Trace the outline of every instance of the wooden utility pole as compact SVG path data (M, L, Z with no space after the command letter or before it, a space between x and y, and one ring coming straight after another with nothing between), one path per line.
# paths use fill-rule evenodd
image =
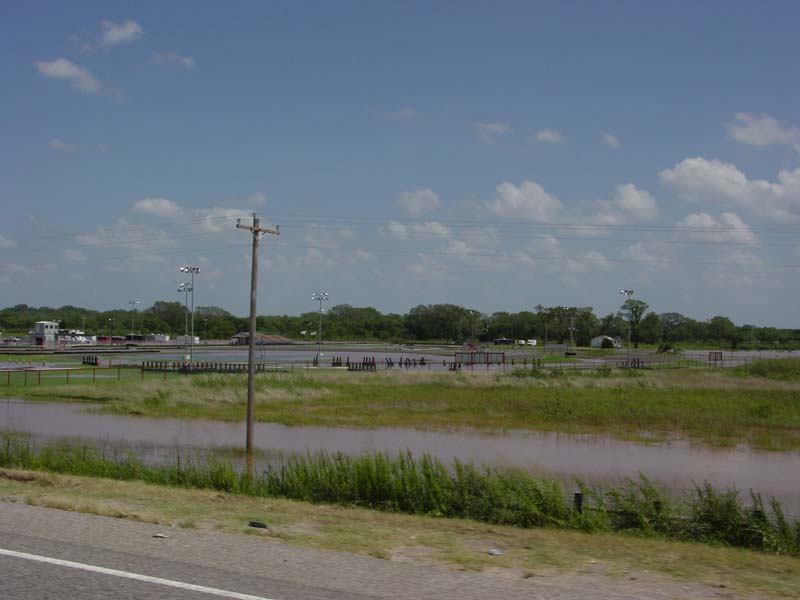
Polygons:
M244 225L237 219L237 228L251 231L253 236L252 247L252 256L250 302L249 344L248 359L248 381L246 427L246 468L248 477L253 480L253 421L255 386L255 355L256 321L257 287L258 263L258 249L259 241L264 234L280 235L279 226L274 229L261 228L259 218L253 213L253 226Z

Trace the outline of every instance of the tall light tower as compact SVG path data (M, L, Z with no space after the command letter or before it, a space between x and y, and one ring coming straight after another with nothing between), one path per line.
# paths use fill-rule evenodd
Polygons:
M628 317L627 356L628 369L632 368L631 367L631 359L630 355L631 345L631 318L632 316L631 307L628 307L629 312ZM619 292L622 295L626 296L626 302L630 301L630 300L634 293L634 290L624 289Z
M139 300L129 300L128 303L131 307L131 341L133 341L135 333L135 315L136 309L135 307L141 303Z
M326 292L319 291L312 294L312 300L313 300L319 303L319 319L318 342L318 355L322 356L321 355L322 324L322 319L323 311L322 302L329 300L329 294Z
M190 354L189 356L188 324L189 317L188 306L188 295L190 291L192 291L193 287L191 282L184 282L178 285L178 293L185 293L185 332L184 337L185 347L184 360L189 360Z
M189 361L192 362L193 360L194 332L194 276L200 272L199 267L189 266L184 266L179 269L183 273L189 273L191 276L190 286L191 296L191 334L190 332L191 340L189 350Z

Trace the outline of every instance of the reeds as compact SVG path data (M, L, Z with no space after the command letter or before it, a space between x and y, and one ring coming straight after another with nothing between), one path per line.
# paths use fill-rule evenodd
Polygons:
M454 518L467 518L491 523L523 527L549 527L587 531L632 532L636 534L757 549L775 553L800 555L800 521L790 519L775 498L765 503L759 494L751 493L750 506L746 506L738 490L719 490L705 482L690 493L677 496L666 494L643 476L606 489L592 488L578 481L583 503L570 503L560 482L515 470L483 468L457 461L449 469L429 454L416 458L407 452L392 456L381 453L353 457L338 453L319 452L291 456L276 466L269 466L252 481L231 463L220 459L193 460L177 456L174 464L149 467L130 454L116 449L110 456L94 447L65 442L36 449L25 434L0 434L0 466L123 480L137 480L160 485L217 490L263 497L281 497L311 502L354 505L380 510Z

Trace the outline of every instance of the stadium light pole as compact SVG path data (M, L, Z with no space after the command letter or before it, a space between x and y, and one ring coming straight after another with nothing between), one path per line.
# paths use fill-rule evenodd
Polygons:
M321 356L322 322L322 317L323 311L322 302L329 300L329 294L326 292L319 291L312 294L312 300L319 302L319 320L318 343L318 355Z
M128 302L131 307L131 340L132 342L135 334L135 315L136 309L135 307L141 303L139 300L129 300Z
M184 360L189 360L188 335L188 321L189 317L188 310L188 295L192 288L191 282L184 282L178 285L178 293L185 293L185 325L184 344L185 342Z
M629 306L628 325L627 348L627 357L628 369L632 368L631 367L631 360L630 356L631 344L631 309ZM624 289L619 292L622 295L626 296L626 302L630 301L630 300L634 293L634 290Z
M194 276L200 272L199 267L189 266L184 266L179 269L183 273L189 273L191 276L190 286L191 296L191 327L189 353L189 361L192 362L193 360L194 332Z

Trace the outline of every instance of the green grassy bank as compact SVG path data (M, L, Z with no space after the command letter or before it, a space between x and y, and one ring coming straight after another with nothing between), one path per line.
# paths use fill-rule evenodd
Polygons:
M165 486L218 490L230 493L260 497L279 497L313 502L360 506L384 511L452 518L466 518L488 523L526 528L542 527L589 532L627 532L639 535L740 547L790 555L800 555L800 523L789 520L777 501L766 502L752 492L747 504L736 490L717 490L709 484L698 485L692 493L677 496L663 492L644 478L606 489L592 488L576 482L583 495L583 503L572 503L560 483L515 470L483 469L456 461L450 469L428 455L416 458L407 453L393 456L378 453L354 458L339 454L320 453L291 456L277 466L268 466L252 480L224 460L190 461L159 467L147 466L131 456L108 458L94 448L64 443L35 449L26 437L6 433L0 437L0 466L121 480L135 480Z

